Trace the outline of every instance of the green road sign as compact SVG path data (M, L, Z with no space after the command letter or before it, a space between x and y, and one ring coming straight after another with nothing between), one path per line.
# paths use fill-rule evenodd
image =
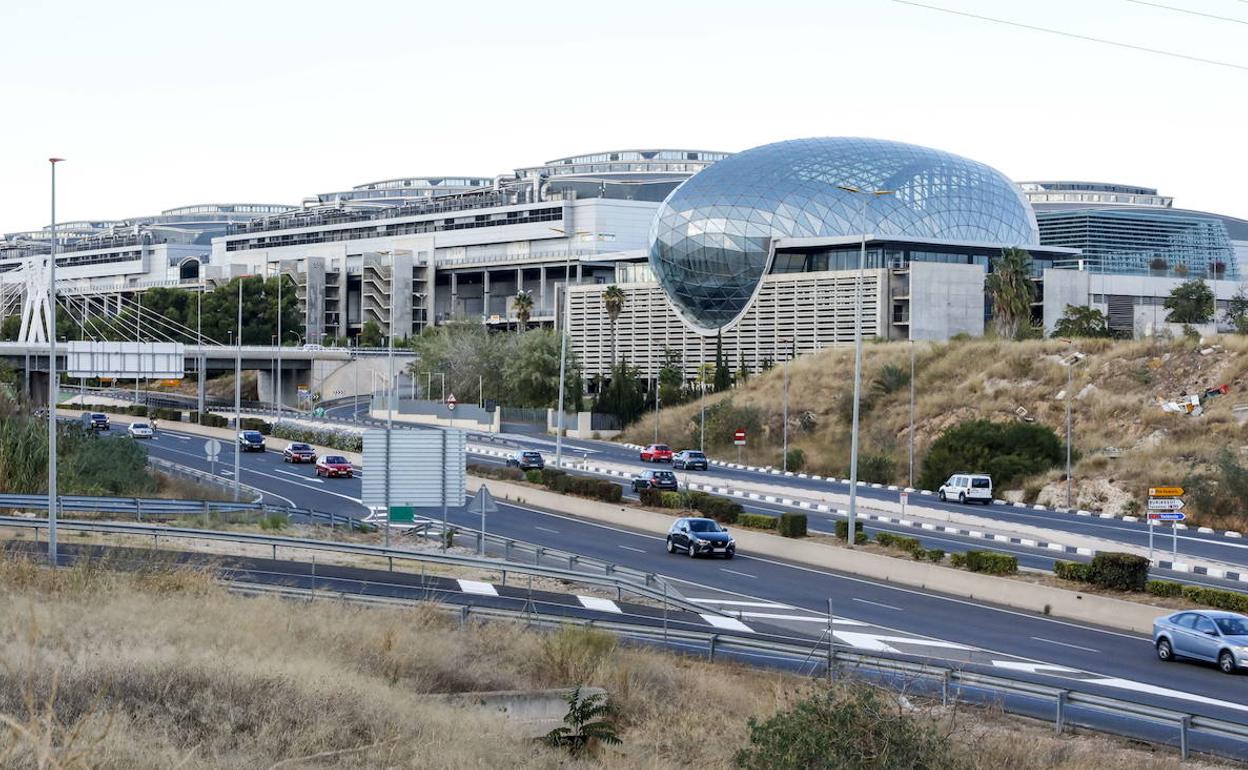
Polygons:
M390 509L390 523L414 523L414 507L410 506L392 506Z

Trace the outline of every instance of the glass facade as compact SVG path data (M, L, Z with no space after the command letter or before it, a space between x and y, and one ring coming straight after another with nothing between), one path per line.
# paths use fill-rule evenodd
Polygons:
M665 200L652 224L649 260L659 281L684 320L703 334L731 325L746 311L764 274L769 271L773 238L858 236L865 232L880 238L922 238L1005 247L1038 245L1036 218L1018 188L1002 174L981 163L936 150L896 142L861 138L812 138L765 145L723 159L686 181ZM864 190L890 190L891 195L869 197L863 226L863 196L838 188L840 184Z

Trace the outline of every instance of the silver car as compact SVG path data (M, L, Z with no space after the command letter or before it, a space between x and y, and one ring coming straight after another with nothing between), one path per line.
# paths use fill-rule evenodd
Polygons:
M1211 610L1177 612L1154 621L1153 639L1158 658L1164 661L1185 658L1216 663L1221 671L1228 674L1236 673L1240 667L1248 668L1248 617L1230 612Z

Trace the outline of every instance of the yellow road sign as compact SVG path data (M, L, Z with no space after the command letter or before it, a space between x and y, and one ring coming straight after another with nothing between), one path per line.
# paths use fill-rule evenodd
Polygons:
M1154 488L1149 488L1149 497L1178 497L1184 495L1184 489L1181 487L1156 487Z

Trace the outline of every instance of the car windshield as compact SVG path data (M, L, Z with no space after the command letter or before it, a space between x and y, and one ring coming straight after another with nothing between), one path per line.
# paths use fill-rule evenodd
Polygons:
M1233 617L1220 617L1214 620L1223 635L1232 636L1248 636L1248 619Z
M246 431L242 434L244 438L249 441L258 441L262 440L262 434L256 431Z
M972 478L971 485L974 488L990 488L991 484L990 480L986 478Z
M703 453L699 451L688 451L684 453L686 454L687 458L692 459L704 459Z
M724 531L717 522L707 519L690 519L689 524L691 531L700 533L719 532Z
M345 457L339 456L331 456L324 459L327 464L347 464Z
M528 452L524 452L523 455L524 459L528 459L531 460L536 459L540 459L540 453L533 451Z
M92 413L91 416L92 419L99 420L107 419L105 415L101 413Z
M654 448L655 451L670 451L670 448L666 445L655 445Z
M310 446L306 444L298 443L289 445L292 451L310 451Z
M655 478L665 480L669 480L675 478L671 471L659 471L654 474Z
M150 426L144 423L136 423L132 425L132 428L137 429L146 429Z

